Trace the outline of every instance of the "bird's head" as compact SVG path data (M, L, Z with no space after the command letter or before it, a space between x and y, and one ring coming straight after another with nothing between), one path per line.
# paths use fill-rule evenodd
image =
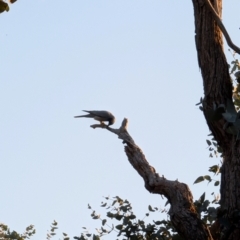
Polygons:
M115 118L111 118L109 119L108 120L109 124L107 125L109 126L115 123Z

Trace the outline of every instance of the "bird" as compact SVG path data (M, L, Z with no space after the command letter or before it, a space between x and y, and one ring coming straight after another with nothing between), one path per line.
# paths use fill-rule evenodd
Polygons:
M112 125L113 123L114 125L115 119L115 118L113 114L108 111L103 110L99 111L95 110L88 111L90 110L84 110L82 111L89 113L85 115L74 116L74 118L86 117L87 118L92 118L98 121L100 121L101 124L103 124L103 122L108 121L108 126Z

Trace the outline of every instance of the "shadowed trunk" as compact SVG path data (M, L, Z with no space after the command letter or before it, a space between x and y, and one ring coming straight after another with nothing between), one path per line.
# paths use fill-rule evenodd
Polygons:
M193 198L190 190L186 184L175 181L168 180L164 176L160 176L148 162L141 149L137 146L132 138L127 131L128 119L123 119L122 126L117 130L103 124L97 124L90 126L94 128L104 128L118 135L125 145L125 151L130 163L143 179L145 184L145 188L150 192L156 194L164 195L168 200L171 205L169 212L170 219L173 225L178 232L180 236L187 240L215 240L219 239L234 240L240 239L240 151L239 149L240 141L233 135L227 132L226 123L221 112L218 116L217 120L213 118L216 107L221 106L221 110L227 111L229 106L235 111L232 99L232 85L227 62L224 54L222 34L218 26L221 26L222 31L225 32L218 17L221 16L222 0L210 0L211 4L206 0L192 0L194 9L195 25L195 37L199 66L202 73L204 91L203 108L203 112L210 130L223 153L223 164L221 170L221 185L220 189L221 197L220 205L216 222L211 227L211 234L208 227L201 219L197 212L193 203Z
M223 152L223 163L221 171L221 188L220 186L221 199L220 203L221 207L218 214L218 221L220 225L222 239L235 240L240 239L240 161L239 140L236 140L236 136L226 132L223 127L226 122L226 120L214 121L209 118L209 111L213 110L213 105L217 106L221 104L227 105L227 101L232 102L232 84L230 79L229 70L225 55L223 51L223 45L222 34L213 18L212 14L207 7L205 1L201 0L193 0L195 20L195 30L196 34L195 38L198 57L199 67L201 68L204 90L203 110L208 125L214 137L217 141ZM211 1L213 6L218 6L218 12L221 16L222 0Z

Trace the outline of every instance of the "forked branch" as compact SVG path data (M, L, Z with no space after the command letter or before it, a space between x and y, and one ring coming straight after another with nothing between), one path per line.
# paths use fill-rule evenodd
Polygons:
M211 235L207 227L200 219L195 209L193 202L193 198L190 190L186 184L176 181L178 180L173 181L167 180L164 176L160 176L155 170L148 162L146 158L141 149L137 146L132 138L127 131L128 120L125 118L122 123L122 126L118 129L114 129L110 127L103 124L97 124L90 126L93 128L105 128L110 131L118 135L118 138L123 140L123 142L125 145L125 151L127 156L130 163L133 167L143 179L145 183L145 188L151 193L163 195L166 197L171 205L169 212L170 217L172 222L174 226L177 230L180 235L185 239L192 240L208 240L212 239Z
M226 40L229 47L233 49L236 53L240 54L240 48L235 45L232 41L227 31L220 18L218 14L215 10L210 1L211 0L205 0L207 6L212 13L213 16L215 21L216 21L218 26L222 32L225 37Z

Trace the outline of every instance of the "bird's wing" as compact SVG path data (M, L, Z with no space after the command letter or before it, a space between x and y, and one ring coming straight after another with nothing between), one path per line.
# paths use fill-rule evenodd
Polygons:
M106 111L94 111L96 110L92 111L88 111L84 110L84 111L96 116L107 119L111 118L115 118L114 117L110 112Z

